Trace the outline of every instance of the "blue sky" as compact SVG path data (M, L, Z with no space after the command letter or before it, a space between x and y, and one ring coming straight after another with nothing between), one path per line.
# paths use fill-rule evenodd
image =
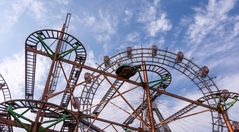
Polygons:
M239 72L238 68L239 62L238 55L239 57L239 4L238 0L94 0L90 1L76 0L2 0L0 3L1 12L0 17L1 24L0 29L1 40L0 38L0 72L6 79L11 87L14 98L18 98L23 97L24 81L24 46L25 40L29 34L39 29L47 28L60 29L68 11L72 14L70 25L69 32L83 43L87 50L89 58L87 64L95 66L95 63L102 63L102 59L104 55L113 55L119 51L123 51L127 46L136 47L148 47L155 44L160 48L169 50L174 52L183 51L187 58L193 58L193 61L200 66L208 65L210 72L210 76L215 77L215 81L220 89L228 89L231 91L238 92L239 82ZM39 76L44 76L41 70Z

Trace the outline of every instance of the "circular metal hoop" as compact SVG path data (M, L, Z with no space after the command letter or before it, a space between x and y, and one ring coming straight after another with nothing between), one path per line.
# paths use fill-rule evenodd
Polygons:
M61 31L49 29L45 29L43 30L39 30L33 33L27 37L25 44L26 52L25 51L26 56L25 63L26 63L25 76L25 98L28 99L33 99L34 97L35 78L36 70L36 55L39 54L45 56L46 56L51 59L55 63L52 72L53 72L50 76L50 91L51 93L55 91L57 83L58 83L59 75L62 69L62 64L60 64L61 59L68 60L72 61L79 64L84 64L84 63L86 59L86 52L84 47L81 42L74 37L67 33ZM77 82L81 73L82 69L81 67L77 67L73 65L70 73L69 76L66 88L69 87L73 87ZM60 106L67 108L68 105L70 101L70 94L67 90L63 95ZM57 43L58 44L53 47L56 51L51 47L56 41ZM50 39L52 43L50 44L44 41L50 41ZM72 56L71 54L72 52L76 53ZM60 47L57 46L60 45Z
M84 87L82 94L80 98L81 99L80 101L82 105L82 107L80 107L80 110L84 111L85 114L89 114L91 113L89 108L92 104L92 103L94 96L98 89L96 88L95 90L95 86L100 86L101 84L105 79L101 79L98 77L93 80L92 84L86 84ZM154 64L145 64L146 68L146 71L155 73L156 74L162 78L163 76L168 75L169 75L169 77L166 81L165 79L165 88L167 88L169 84L170 85L172 77L171 76L170 72L164 68ZM113 69L108 68L112 71L108 71L109 72L111 73L115 72L116 68L111 68ZM93 73L92 76L97 76L97 74L95 73ZM89 90L91 90L91 92L86 92ZM104 69L104 71L107 71L107 70L108 69ZM97 68L101 69L100 66ZM138 71L142 71L141 69ZM85 104L88 103L87 105Z
M45 113L44 116L45 117L50 120L51 119L58 119L58 121L62 121L63 123L61 127L61 131L70 130L72 130L72 132L77 125L77 117L72 113L64 108L51 103L44 102L36 100L31 100L21 99L17 100L12 100L6 101L0 104L0 109L1 113L8 113L12 115L18 123L16 123L12 121L4 122L5 120L2 119L4 123L11 125L12 125L26 129L31 129L31 126L33 122L32 120L23 116L27 113L35 114L37 114L33 111L41 109ZM18 110L20 109L26 109L25 111L20 114L14 111ZM51 121L42 120L41 124L45 123L54 122L55 120ZM20 119L25 120L25 122L29 122L30 123L25 123L20 121ZM49 129L54 125L50 125L48 129L47 127L47 130L51 130L53 129ZM43 130L43 127L39 127L42 128ZM43 106L45 107L40 107Z
M185 58L183 58L182 62L177 62L177 54L171 52L167 50L165 50L157 49L156 54L154 53L156 52L151 49L153 48L141 48L137 49L133 49L132 48L131 53L130 57L126 50L125 51L117 54L112 57L109 58L108 64L104 63L100 64L97 69L102 70L106 72L113 73L118 65L122 64L137 65L141 65L142 61L146 63L144 64L151 65L155 65L164 67L169 67L176 70L182 74L183 74L193 82L198 88L201 92L203 96L207 95L212 93L212 91L218 91L218 89L216 85L210 76L206 75L205 77L200 76L200 67L194 63L190 60ZM91 107L93 99L94 99L94 95L98 88L100 86L104 79L97 77L89 86L89 84L84 87L82 94L80 98L81 106L83 107L79 108L84 111L87 114L91 113L90 107ZM222 119L218 118L217 119L218 115L217 112L211 112L212 120L212 124L216 124L212 126L212 131L220 131L222 130L219 124L218 123ZM207 100L207 103L212 107L215 103L215 99L213 100ZM97 73L92 73L92 76L97 76Z

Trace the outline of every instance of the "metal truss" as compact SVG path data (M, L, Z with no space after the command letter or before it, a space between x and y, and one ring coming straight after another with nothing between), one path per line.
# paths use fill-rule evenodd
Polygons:
M32 131L32 123L34 123L33 117L31 118L26 116L28 112L29 113L33 113L32 112L40 109L45 112L44 113L44 118L46 118L41 123L39 127L38 131L53 131L53 129L51 130L52 127L57 124L61 122L62 122L62 125L60 130L58 131L62 131L73 132L75 128L77 125L77 117L71 112L61 107L54 104L49 103L36 100L33 100L21 99L19 100L11 100L0 103L0 113L7 113L12 116L14 120L7 120L3 117L1 117L1 123L7 123L8 125L15 126L23 128L27 131ZM19 113L19 109L25 110L23 112ZM44 123L46 126L43 127ZM43 105L45 107L40 107ZM27 122L29 123L24 123Z
M224 99L220 102L216 102L212 105L215 107L219 105L222 105L225 111L226 111L231 107L238 101L239 101L239 95L238 93L230 92L226 91L226 94L224 90L219 90L221 91L214 91L210 94L208 94L204 96L197 100L198 101L201 103L208 102L208 101L217 99L221 98ZM173 121L188 117L188 116L192 116L196 114L201 114L201 112L199 112L197 113L184 116L186 114L194 109L200 105L197 105L192 103L173 114L162 121L161 122L161 123L155 126L160 127L158 128L162 127L166 124L168 124ZM217 108L217 110L209 110L214 114L218 116L214 116L213 119L215 123L213 123L214 128L218 128L219 125L221 131L223 131L223 127L225 128L227 127L225 122L220 115L217 114L220 113L220 108ZM209 111L207 110L203 111L202 112L204 112ZM216 129L213 131L217 131Z
M232 125L232 121L227 117L227 110L233 106L238 100L238 94L226 91L220 91L212 79L208 74L209 70L205 65L201 67L193 63L193 59L188 59L184 57L183 52L174 53L167 50L158 49L154 44L151 48L135 48L127 47L126 51L121 52L111 57L107 56L104 57L104 62L96 68L85 65L86 56L86 50L81 42L67 32L68 27L71 15L68 13L66 19L61 31L50 29L37 30L28 36L25 42L25 99L12 100L10 92L4 79L0 75L0 88L3 92L4 102L0 103L0 131L12 131L12 126L21 127L27 131L50 132L54 132L59 131L63 132L84 131L104 131L110 127L115 131L119 128L126 131L153 131L170 132L172 131L168 123L201 113L186 114L199 106L206 108L205 112L210 111L212 119L212 132L223 132L227 128L230 132L234 129ZM189 79L189 81L193 82L201 93L202 99L193 100L167 91L172 79L170 70L174 69ZM163 95L168 96L190 103L189 105L166 118L153 103ZM39 56L47 58L50 65L42 95L39 100L35 100L34 95L35 94L37 65ZM109 105L128 114L121 121L117 121L105 118L102 113ZM135 89L139 89L143 96L136 105L132 105L125 95ZM104 84L105 92L98 104L94 104L95 98L97 93ZM118 97L127 105L128 111L112 101L112 100ZM60 104L49 103L48 100L56 96L60 98ZM84 76L84 80L80 82L79 78L83 69L87 71ZM76 88L81 88L80 93L74 93ZM107 125L105 126L98 126L97 121ZM65 83L63 86L58 84L60 79ZM129 88L122 92L121 89L127 86ZM70 69L69 73L65 68L66 64ZM35 115L31 118L27 114ZM117 74L121 71L126 74ZM53 128L58 125L58 129ZM153 74L154 78L149 76Z
M12 99L11 96L10 90L5 80L1 74L0 75L0 89L2 92L3 97L4 101L7 101ZM11 125L3 124L0 123L0 131L7 132L12 132L13 130ZM11 119L10 115L8 113L4 112L0 112L0 117L6 119Z
M214 82L213 82L212 78L207 75L203 77L201 76L200 75L200 70L201 68L194 63L193 64L192 59L189 59L183 58L182 62L177 62L177 54L171 52L167 50L165 50L157 49L157 54L154 56L152 56L152 52L153 52L152 48L140 48L138 49L132 49L131 57L129 58L127 54L127 51L119 53L108 60L108 64L104 63L98 66L97 70L102 70L108 73L113 73L120 64L138 65L142 65L141 64L143 60L147 65L159 65L160 67L164 67L164 66L172 68L178 71L183 74L191 80L199 89L202 93L203 96L212 93L212 91L218 91L218 89ZM81 96L79 97L81 106L80 105L80 110L84 111L86 114L90 114L91 112L90 110L94 96L94 95L98 88L104 80L104 76L102 76L94 80L91 84L85 85ZM213 106L214 103L215 105L215 99L213 100L209 100L206 102L210 105L208 106ZM94 72L93 71L92 76L101 76L97 73L99 72ZM111 94L106 93L105 96L106 97ZM217 115L212 114L212 117L213 116L217 117ZM215 126L213 125L213 131L217 128L214 129ZM214 120L212 120L212 125L213 123L214 125ZM94 111L93 111L93 113L99 113ZM119 87L121 86L119 85L115 85ZM110 91L113 88L109 88ZM104 98L101 100L105 100ZM217 129L219 130L221 127ZM104 105L99 105L102 106Z
M79 40L69 34L65 33L66 32L56 30L48 29L43 29L45 30L40 30L33 33L27 37L25 46L26 50L25 55L26 53L25 65L26 63L25 74L26 81L25 84L25 98L28 99L33 99L34 97L35 78L36 70L36 57L37 53L33 51L35 50L43 53L47 53L47 57L53 59L53 55L57 54L55 52L54 54L54 49L51 49L51 44L47 44L44 40L48 40L60 41L65 44L60 47L60 52L58 53L58 57L56 60L57 62L54 67L53 74L51 74L50 85L50 91L53 92L55 91L60 72L60 60L64 58L64 59L68 60L71 58L68 58L73 51L75 54L73 59L70 59L73 61L80 64L84 64L86 57L86 53L85 49ZM69 77L68 78L68 82L69 82L66 87L72 87L77 83L79 76L81 72L81 68L79 67L72 66L72 69ZM65 107L69 104L70 94L69 92L65 92L62 99L61 104L61 106ZM66 50L66 46L72 47Z

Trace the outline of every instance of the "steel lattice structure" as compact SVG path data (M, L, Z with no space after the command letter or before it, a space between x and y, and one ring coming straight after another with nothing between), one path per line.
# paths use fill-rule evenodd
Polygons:
M29 35L25 42L25 99L12 100L9 89L4 79L0 75L0 86L4 100L0 102L0 131L13 131L13 126L22 128L26 131L51 132L55 132L60 131L64 132L91 131L151 131L172 132L171 124L180 120L207 112L211 118L211 132L238 131L239 124L237 120L231 120L228 114L230 108L234 106L239 99L239 94L224 90L220 90L209 75L209 69L205 66L201 67L197 65L190 59L185 58L183 52L174 53L167 50L159 49L154 45L149 48L135 48L127 47L126 51L120 52L111 57L104 56L103 63L99 64L97 68L85 65L87 54L83 45L78 39L67 33L71 15L68 14L61 30L45 29L36 31ZM201 98L195 100L170 92L170 86L174 78L172 70L184 76L197 87L200 92ZM189 103L186 106L178 110L167 117L157 105L157 101L167 96ZM45 79L41 80L44 85L37 89L37 64L44 58L48 64L45 64L46 72ZM202 111L192 112L199 107L205 109Z
M11 94L8 86L5 80L0 73L0 89L2 92L3 97L4 101L8 101L11 100ZM0 130L3 131L13 131L13 130L11 125L4 124L0 124ZM10 115L6 112L1 112L1 118L8 119L10 119Z

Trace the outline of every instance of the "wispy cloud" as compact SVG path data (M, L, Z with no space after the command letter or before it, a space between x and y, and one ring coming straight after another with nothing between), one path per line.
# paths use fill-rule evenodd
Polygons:
M159 33L166 32L172 29L172 25L170 21L167 17L167 13L162 11L159 6L159 1L155 1L152 3L149 2L145 7L143 7L142 11L139 15L138 21L144 23L146 27L147 33L148 31L149 36L154 37Z
M184 40L187 44L186 48L187 56L192 56L199 62L212 66L212 68L215 68L215 64L224 66L226 65L221 65L226 61L234 60L232 56L237 55L235 50L239 48L237 45L239 41L238 23L239 15L235 15L231 16L230 13L234 8L236 4L236 0L222 0L218 1L214 0L209 0L208 4L194 8L195 13L193 18L182 18L182 22L181 26L187 27L186 35ZM229 63L234 66L238 61L233 61L236 63ZM216 57L218 61L214 61Z
M39 22L39 23L43 23L45 17L47 12L47 9L43 1L24 0L20 0L16 1L6 2L4 5L0 5L3 10L3 14L1 18L1 21L5 21L2 24L1 28L0 26L0 34L5 34L9 31L18 23L20 23L19 20L24 16L28 15ZM6 6L9 6L9 8L6 8Z
M83 15L78 17L79 22L88 29L87 33L88 32L94 33L92 35L95 39L98 44L102 44L105 51L106 52L107 52L109 44L109 42L110 42L117 31L118 25L118 19L117 17L112 15L111 13L107 11L99 10L97 15L90 15L86 13Z
M53 0L55 1L59 3L60 4L67 5L72 1L70 0Z
M45 16L46 18L47 9L45 4L41 1L31 1L29 5L29 8L32 13L31 12L32 17L37 19L38 21L42 21Z
M0 72L3 76L7 82L9 86L12 96L13 99L24 98L25 98L24 92L25 88L25 55L22 50L21 52L14 54L11 56L4 58L0 63L1 67L0 68ZM37 58L36 77L36 90L42 91L43 81L40 80L46 80L46 69L43 68L48 65L49 65L47 61L41 57L39 57ZM36 92L38 96L42 93L40 92Z
M215 29L219 30L218 26L225 25L225 23L230 22L231 20L231 18L229 18L228 13L234 6L235 4L235 0L223 0L219 1L213 0L209 0L209 2L207 6L205 7L198 7L193 9L197 12L196 13L194 17L194 23L190 25L187 34L188 36L190 41L193 43L198 43L202 42L202 40L210 34L215 32Z
M239 80L238 82L239 78L239 73L234 73L236 74L230 74L223 76L219 76L217 80L216 81L219 86L220 86L220 89L227 89L232 92L238 92L239 86Z
M5 79L10 89L12 96L12 98L23 98L24 96L24 90L23 92L24 86L24 57L22 52L18 54L15 54L12 56L5 58L4 58L2 62L0 62L1 67L0 68L0 72Z
M126 38L127 41L132 42L136 42L140 40L140 33L136 32L134 32L129 34L128 34Z
M159 32L164 32L169 31L172 27L172 26L169 21L168 19L167 21L166 14L164 13L162 13L160 17L161 18L156 19L158 20L152 21L147 25L147 29L149 33L150 36L157 36L155 35Z
M123 20L126 22L128 22L132 19L133 15L133 12L130 10L125 10L124 13L125 16Z

